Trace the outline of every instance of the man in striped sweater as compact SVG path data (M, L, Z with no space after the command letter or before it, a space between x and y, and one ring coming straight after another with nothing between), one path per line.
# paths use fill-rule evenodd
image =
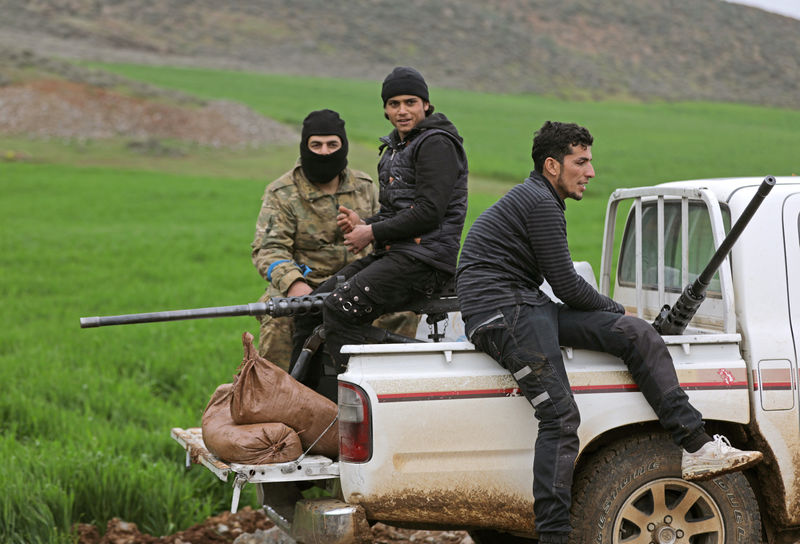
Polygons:
M532 404L539 424L535 446L533 495L536 528L540 543L567 543L571 531L570 514L572 477L579 446L577 430L581 419L570 386L559 346L607 352L622 358L662 425L683 449L682 472L685 479L705 479L758 463L762 453L733 449L724 437L711 438L705 431L701 415L690 403L679 383L667 348L653 327L641 319L627 315L623 306L598 292L575 272L568 247L564 212L566 199L580 200L594 174L591 149L593 138L586 128L573 124L547 121L535 134L532 151L534 172L476 219L465 240L457 271L457 292L469 339L513 374L521 391ZM555 303L539 288L545 279L562 303Z

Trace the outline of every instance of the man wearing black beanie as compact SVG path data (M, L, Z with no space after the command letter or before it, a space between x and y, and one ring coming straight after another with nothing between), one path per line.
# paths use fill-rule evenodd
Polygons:
M342 205L352 207L369 216L378 210L378 204L372 180L366 173L347 168L348 142L344 122L336 111L326 109L312 112L303 120L299 159L293 168L268 186L264 194L252 248L252 261L261 275L269 284L260 301L275 297L306 295L337 271L367 253L349 254L344 244L344 237L336 223L337 208ZM285 370L289 368L294 328L292 319L263 316L260 320L259 354ZM412 315L383 318L382 323L409 334L416 330L417 319Z
M442 113L434 113L425 79L416 69L397 66L383 81L381 93L385 116L395 129L381 140L381 157L378 167L380 186L380 211L376 214L363 214L344 205L339 208L338 223L344 233L345 244L354 254L373 244L373 252L342 269L336 275L347 280L339 287L333 278L320 286L316 291L333 293L325 300L322 318L326 336L326 345L338 371L342 371L349 358L339 352L343 344L374 342L381 335L369 327L372 316L401 308L412 300L431 293L453 279L467 206L467 159L458 130ZM320 322L319 315L296 318L297 331L292 361L300 355L303 342ZM304 383L316 388L326 374L322 364L312 364Z

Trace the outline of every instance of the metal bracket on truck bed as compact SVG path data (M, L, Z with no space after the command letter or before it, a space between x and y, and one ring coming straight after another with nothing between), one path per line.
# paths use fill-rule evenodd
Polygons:
M227 482L230 472L235 474L233 485L234 489L231 507L231 512L236 513L242 488L248 483L267 483L331 479L339 477L339 464L327 457L316 455L309 455L295 461L261 465L249 465L233 463L227 464L208 451L202 439L202 430L198 428L181 429L173 427L170 434L186 451L186 465L187 470L194 463L203 465L216 475L221 480Z

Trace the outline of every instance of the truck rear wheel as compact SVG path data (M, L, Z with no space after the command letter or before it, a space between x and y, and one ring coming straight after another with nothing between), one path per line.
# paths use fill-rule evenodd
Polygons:
M600 543L607 544L717 544L725 542L761 542L761 520L755 496L746 478L740 473L733 473L703 482L691 482L681 479L681 453L666 435L651 434L622 440L593 453L592 458L576 475L574 482L574 498L572 510L573 537L571 541L576 544Z

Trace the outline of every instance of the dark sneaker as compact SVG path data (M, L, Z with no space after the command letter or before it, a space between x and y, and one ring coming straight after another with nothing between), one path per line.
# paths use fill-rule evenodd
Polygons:
M684 450L682 458L682 479L687 480L706 480L724 474L745 469L761 461L763 457L762 453L757 451L743 451L731 446L727 438L721 435L714 435L714 440L705 444L696 453L690 453Z

